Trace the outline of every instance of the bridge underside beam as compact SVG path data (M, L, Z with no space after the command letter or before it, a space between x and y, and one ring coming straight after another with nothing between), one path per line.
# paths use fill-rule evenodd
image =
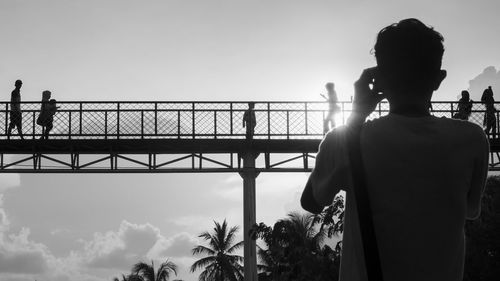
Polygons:
M307 172L311 170L311 164L319 144L319 140L255 140L251 141L241 140L149 140L66 140L0 141L0 172L7 173L194 173L208 173L239 172L243 170L241 155L248 152L254 152L261 155L257 160L256 172Z
M27 154L35 152L51 154L66 154L74 152L82 154L103 154L111 152L126 154L142 154L155 153L159 154L200 153L239 153L248 151L282 153L316 153L321 140L315 139L290 139L252 140L250 141L242 139L135 139L101 140L56 140L0 140L0 153L9 154Z
M257 172L307 172L311 171L320 140L267 140L197 139L177 139L173 140L155 139L122 139L114 140L0 140L0 173L194 173L215 173L242 172L241 153L254 152L258 154L255 168ZM500 171L500 140L491 138L490 143L489 171Z

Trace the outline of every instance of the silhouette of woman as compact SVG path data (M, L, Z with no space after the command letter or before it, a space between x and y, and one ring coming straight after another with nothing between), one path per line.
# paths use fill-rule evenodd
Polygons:
M496 118L495 114L496 112L496 108L494 107L494 103L493 92L491 88L491 86L488 87L488 88L484 90L481 98L481 102L485 105L486 109L486 111L484 115L483 123L483 127L487 127L485 129L485 133L489 136L491 131L491 133L493 138L497 137L496 136Z
M458 112L452 116L455 119L468 120L472 110L472 102L474 102L470 99L470 95L468 91L464 90L461 93L461 98L459 99L458 106Z
M44 91L42 94L42 99L41 110L39 115L37 119L37 124L42 126L42 135L39 139L48 139L48 136L53 127L53 117L57 110L56 99L50 99L51 95L51 91Z

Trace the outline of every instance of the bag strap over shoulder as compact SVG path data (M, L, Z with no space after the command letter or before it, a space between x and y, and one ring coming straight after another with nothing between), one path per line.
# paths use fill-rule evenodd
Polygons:
M352 177L352 188L356 203L356 207L358 212L364 256L365 264L369 281L383 281L382 271L380 258L374 226L371 207L367 189L365 171L362 159L361 148L361 126L352 126L350 132L351 136L347 145Z

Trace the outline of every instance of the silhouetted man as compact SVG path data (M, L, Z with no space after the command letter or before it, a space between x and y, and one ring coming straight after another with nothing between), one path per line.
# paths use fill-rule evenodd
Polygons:
M360 152L364 169L358 172L364 176L379 250L384 281L453 281L462 280L465 251L464 226L465 220L477 218L480 212L480 201L487 174L488 154L488 141L481 127L469 122L432 116L429 111L429 105L432 95L446 76L446 71L440 68L444 50L442 35L415 19L406 19L382 29L379 33L374 47L377 67L366 69L355 84L355 95L352 114L345 126L336 128L327 134L320 146L315 167L309 179L301 199L302 206L307 210L317 213L332 202L335 195L342 189L346 191L346 206L341 260L340 281L352 281L367 280L366 269L357 211L353 196L351 171L356 168L350 165L347 147L348 143L355 140L356 132L360 134ZM383 98L387 98L391 110L387 116L365 122L366 118Z
M245 112L243 118L243 125L244 129L246 126L246 138L249 139L253 139L254 131L254 130L256 126L256 118L254 110L254 104L255 103L252 102L248 103L248 108Z
M326 134L330 129L331 128L335 127L335 118L334 120L335 115L340 109L338 105L337 106L338 99L334 83L329 82L324 86L327 90L327 96L326 96L322 94L320 95L327 101L329 105L329 109L327 117L325 118L323 126L324 130L324 134ZM329 126L331 123L331 127Z
M20 80L16 80L15 85L15 89L13 90L11 94L10 111L10 121L7 134L9 138L10 136L13 128L16 127L21 139L24 139L22 131L22 120L21 103L20 105L21 99L20 90L22 86L22 81Z

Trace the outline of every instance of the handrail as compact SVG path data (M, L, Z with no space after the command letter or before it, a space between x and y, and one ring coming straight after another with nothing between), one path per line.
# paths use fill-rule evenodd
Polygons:
M52 139L69 139L150 138L232 138L241 139L245 138L245 130L242 126L243 115L247 108L248 101L57 101L59 109L54 117L54 128L49 135ZM320 139L324 136L323 120L328 114L328 103L321 101L252 101L255 105L255 112L257 123L253 138L258 139ZM36 139L42 136L42 128L35 123L41 107L41 101L20 101L22 116L22 134L29 139ZM16 128L12 129L12 135L7 135L10 119L10 101L0 101L0 139L19 139ZM457 101L433 101L431 113L436 116L452 118L457 111ZM482 126L486 108L481 102L473 102L472 110L469 121ZM343 125L352 109L352 101L338 101L341 109L335 116L336 125ZM389 104L383 101L369 117L371 119L386 115L389 111ZM499 116L496 111L496 124L498 129ZM498 132L492 132L490 137L498 137Z

